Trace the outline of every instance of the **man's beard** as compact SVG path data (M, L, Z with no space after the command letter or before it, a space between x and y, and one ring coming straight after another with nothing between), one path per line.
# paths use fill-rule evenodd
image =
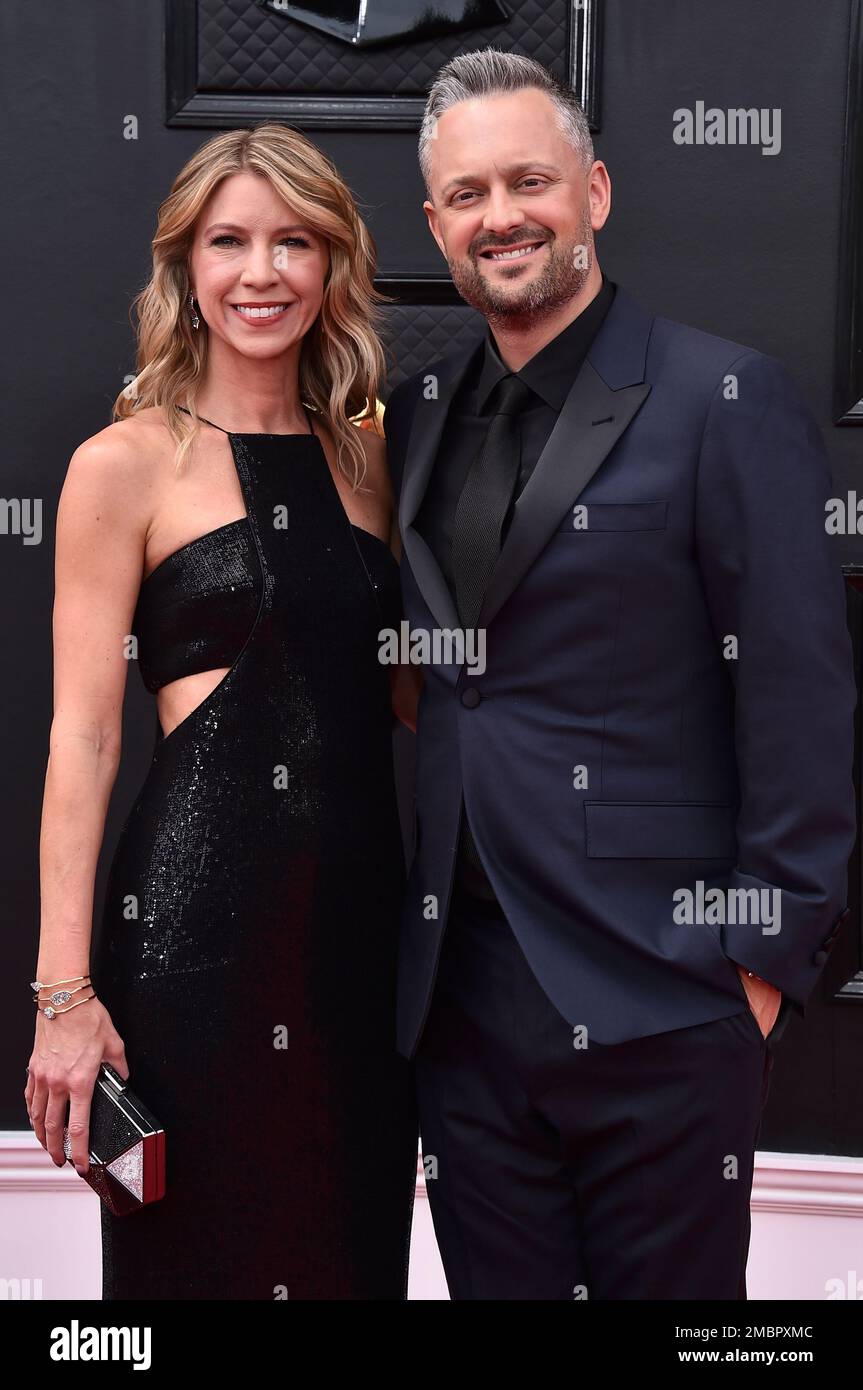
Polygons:
M544 233L548 250L546 262L540 273L523 286L499 288L485 278L472 257L458 261L447 259L453 281L461 297L491 323L505 323L512 327L536 324L568 303L583 289L588 279L593 261L593 238L589 215L584 213L579 238L564 244ZM530 234L520 233L518 241L530 240Z

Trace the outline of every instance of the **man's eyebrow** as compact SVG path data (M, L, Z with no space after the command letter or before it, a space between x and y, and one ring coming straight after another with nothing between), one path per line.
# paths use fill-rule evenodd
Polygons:
M547 172L555 174L559 172L556 166L536 161L526 161L503 167L502 172L508 177L532 170ZM442 196L446 196L451 189L459 185L481 183L483 179L477 174L468 173L459 175L447 182L442 191Z
M207 227L204 232L204 235L208 235L212 232L218 229L234 232L244 233L246 229L238 224L233 224L229 222L216 222ZM298 231L309 232L309 228L302 224L293 224L277 228L276 235L284 235L285 233Z

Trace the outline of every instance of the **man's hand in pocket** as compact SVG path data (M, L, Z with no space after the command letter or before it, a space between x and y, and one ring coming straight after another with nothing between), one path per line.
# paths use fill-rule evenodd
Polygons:
M738 964L737 969L746 992L750 1007L755 1016L764 1037L771 1031L777 1019L782 1000L782 993L778 988L756 976L750 977L746 968Z

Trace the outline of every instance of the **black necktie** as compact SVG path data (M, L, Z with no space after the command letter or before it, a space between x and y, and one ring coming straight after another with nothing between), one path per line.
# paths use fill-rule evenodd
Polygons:
M500 551L502 529L517 483L521 449L518 416L533 394L528 386L514 375L508 374L497 384L498 403L483 443L470 469L457 504L453 530L453 571L460 622L464 628L475 627L486 588ZM491 892L465 813L463 817L459 843L460 879L468 889L485 898Z
M452 553L455 594L461 624L465 628L476 627L484 594L500 551L502 529L516 486L520 461L520 440L518 415L534 394L518 376L509 373L497 384L498 402L483 444L472 464L457 504L453 527Z

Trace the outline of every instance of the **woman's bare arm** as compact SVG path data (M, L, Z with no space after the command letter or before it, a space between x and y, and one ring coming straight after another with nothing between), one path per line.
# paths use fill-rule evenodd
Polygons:
M55 552L54 657L54 708L44 789L40 845L41 921L36 978L47 983L84 974L89 970L95 876L107 809L120 758L123 698L129 659L128 637L140 583L148 523L149 494L128 426L111 426L77 448L70 462L58 509ZM122 1074L127 1074L120 1041L97 998L49 1021L39 1013L27 1095L34 1130L56 1162L62 1163L63 1089L72 1097L71 1130L75 1165L87 1167L86 1134L79 1131L99 1064L112 1048ZM81 1095L75 1094L89 1085L84 1109Z
M51 979L75 965L74 975L87 969L96 867L104 829L105 815L120 759L123 700L128 664L127 641L140 582L145 538L127 445L109 439L110 430L83 443L71 458L58 509L55 558L54 649L54 704L42 816L41 855L42 900L39 978Z

